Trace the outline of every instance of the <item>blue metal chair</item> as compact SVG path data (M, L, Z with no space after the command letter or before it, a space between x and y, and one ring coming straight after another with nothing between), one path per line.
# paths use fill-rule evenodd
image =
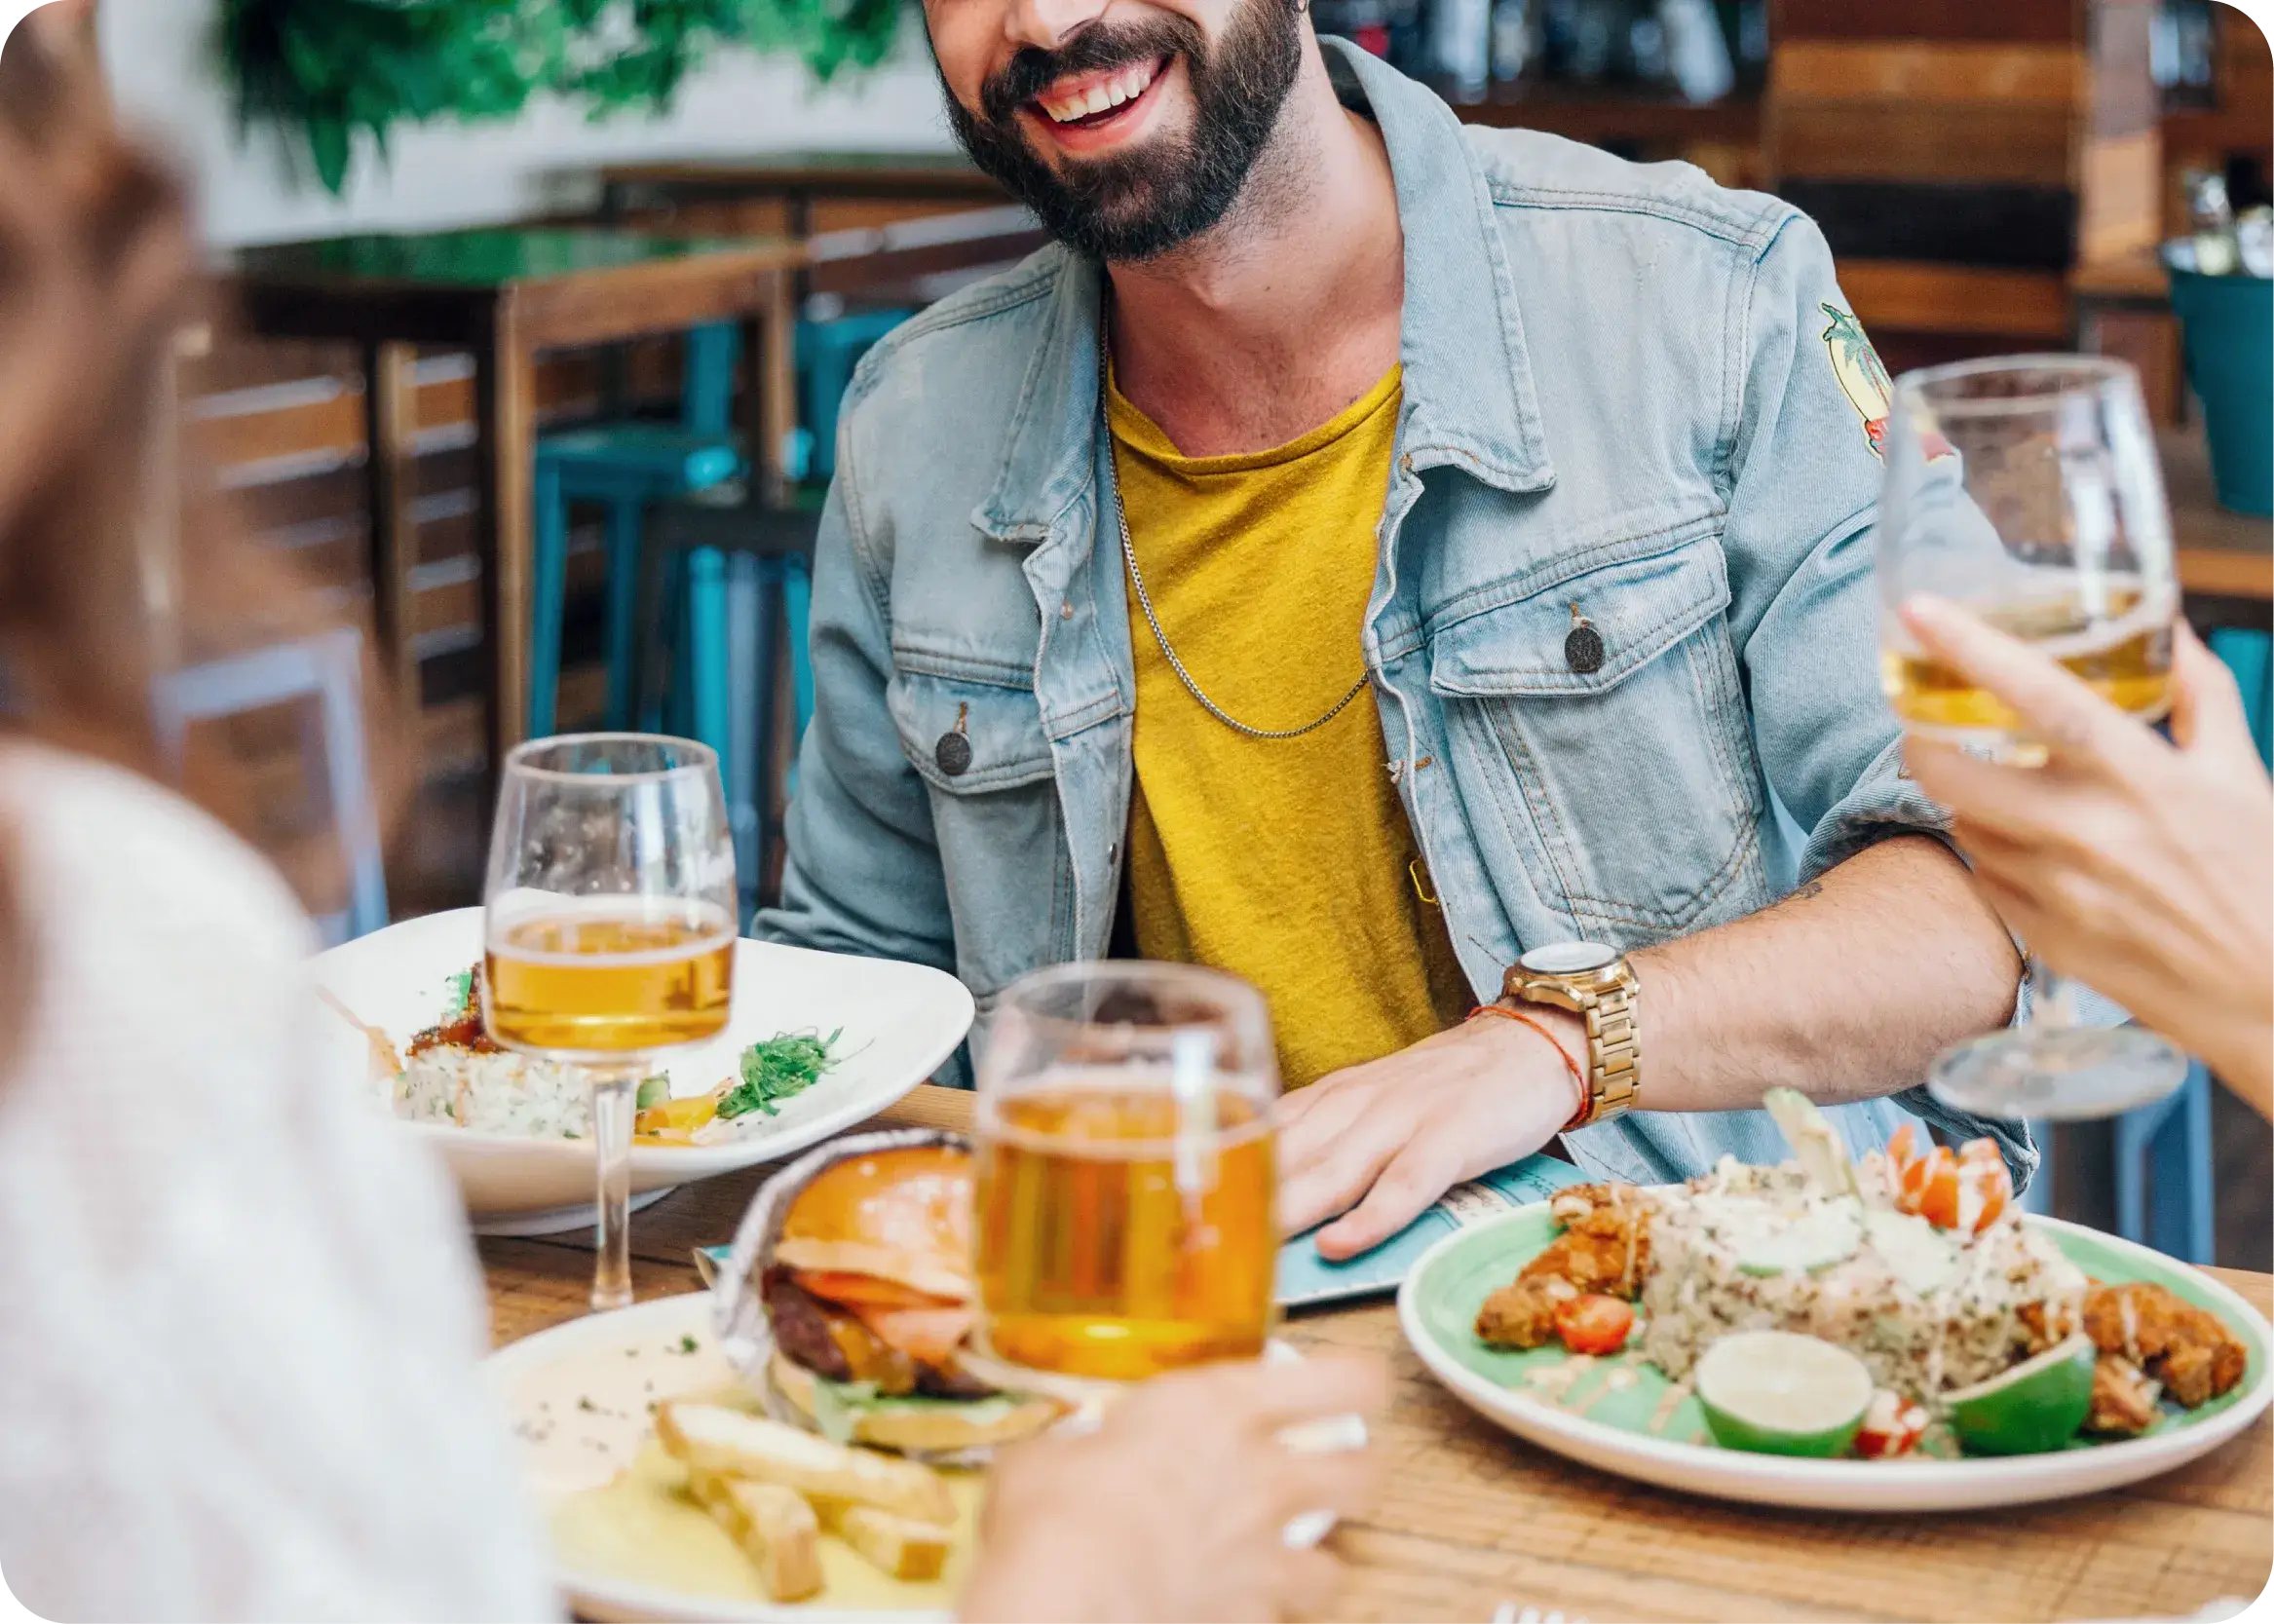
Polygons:
M2112 1122L2117 1233L2191 1263L2213 1264L2216 1250L2215 1148L2212 1136L2212 1080L2202 1064L2194 1063L2180 1088L2163 1100L2118 1116ZM2024 1210L2047 1216L2054 1212L2053 1124L2033 1119L2028 1125L2046 1159L2020 1200Z
M327 944L341 942L381 928L390 923L382 847L365 743L361 696L361 637L355 629L341 628L309 638L181 668L158 679L153 697L155 736L163 762L177 779L182 774L189 726L294 701L317 701L327 797L352 882L348 908L317 921Z
M2274 763L2274 636L2249 628L2227 627L2213 631L2208 644L2228 667L2239 685L2249 726L2262 759Z
M2204 1065L2194 1063L2180 1089L2159 1102L2123 1114L2114 1120L2117 1232L2185 1261L2205 1265L2215 1263L2215 1149L2212 1131L2212 1080Z
M796 336L797 364L800 377L800 406L804 432L810 435L806 476L824 482L833 477L837 421L841 403L858 360L880 339L916 313L907 308L853 312L818 320L800 320Z
M680 423L614 422L545 435L537 443L535 479L533 614L528 727L532 737L554 732L565 606L569 503L598 501L606 507L607 580L604 645L608 673L609 726L628 726L633 704L633 641L642 524L648 504L722 484L743 471L743 453L730 424L733 373L740 342L732 323L697 327L686 336Z
M773 807L795 789L795 746L814 714L815 687L809 657L812 551L818 516L812 511L725 504L712 493L660 506L650 527L639 725L676 731L719 750L746 904L754 899L776 829ZM786 637L792 728L788 780L776 784L778 676Z

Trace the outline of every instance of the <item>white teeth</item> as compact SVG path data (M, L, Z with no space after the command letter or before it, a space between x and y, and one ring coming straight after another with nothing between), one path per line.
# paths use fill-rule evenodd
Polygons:
M1056 123L1069 123L1116 107L1143 94L1155 76L1155 63L1132 66L1114 78L1097 84L1080 93L1056 98L1038 98L1042 111Z

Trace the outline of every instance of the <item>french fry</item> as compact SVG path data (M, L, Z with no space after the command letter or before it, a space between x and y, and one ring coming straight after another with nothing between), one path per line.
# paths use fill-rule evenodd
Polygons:
M732 1536L753 1564L769 1596L778 1602L794 1602L815 1595L824 1583L818 1550L818 1526L813 1507L794 1491L777 1484L749 1481L695 1469L689 1475L689 1492L712 1518Z
M782 1423L724 1406L692 1402L663 1404L657 1415L657 1435L665 1450L693 1470L774 1483L807 1495L869 1506L922 1523L952 1524L955 1507L942 1479L924 1465L868 1450L847 1448Z
M873 1507L822 1498L814 1503L825 1528L888 1576L904 1581L935 1580L942 1571L953 1541L953 1529L882 1511Z

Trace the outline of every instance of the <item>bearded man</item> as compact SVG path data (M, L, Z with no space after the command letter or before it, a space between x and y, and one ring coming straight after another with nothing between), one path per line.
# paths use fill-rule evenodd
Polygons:
M1885 386L1812 223L1780 201L1529 132L1466 132L1431 93L1309 24L1303 0L927 0L926 17L953 125L974 160L1036 210L1057 244L907 322L867 357L848 394L814 581L815 722L803 747L783 902L760 926L775 939L952 967L981 1003L1030 969L1118 953L1222 967L1266 993L1285 1080L1281 1217L1336 1258L1378 1244L1454 1185L1550 1143L1598 1175L1650 1183L1783 1152L1759 1099L1786 1083L1826 1104L1853 1149L1880 1141L1906 1106L1970 1135L1912 1086L1937 1049L2011 1017L2019 956L1901 768L1898 732L1878 694L1870 548ZM2036 1159L2019 1126L1998 1131L2018 1177Z

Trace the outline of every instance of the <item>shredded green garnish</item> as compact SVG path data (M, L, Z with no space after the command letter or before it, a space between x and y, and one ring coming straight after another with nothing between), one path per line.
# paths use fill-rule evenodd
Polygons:
M471 1006L474 996L474 969L470 967L449 977L446 983L450 1001L447 1008L454 1014L465 1011Z
M678 1346L678 1351L683 1354L694 1354L698 1349L698 1341L692 1334L682 1335Z
M782 1034L748 1046L739 1057L740 1081L720 1099L715 1112L720 1118L734 1118L755 1111L777 1115L777 1103L802 1092L815 1082L836 1062L832 1052L843 1033L841 1028L824 1039L810 1035Z

